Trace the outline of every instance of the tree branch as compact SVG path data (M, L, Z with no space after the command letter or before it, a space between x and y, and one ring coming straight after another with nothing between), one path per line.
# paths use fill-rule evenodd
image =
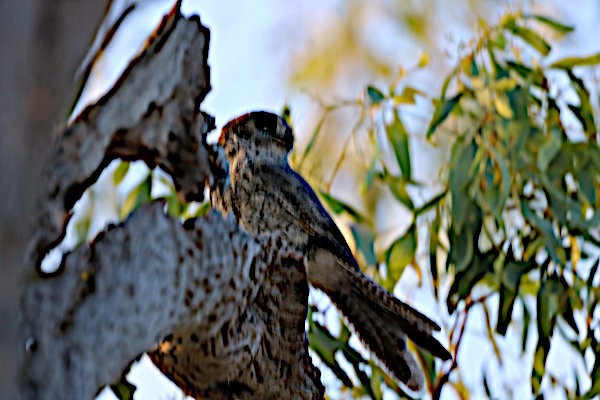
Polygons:
M88 246L81 247L64 259L64 272L57 277L29 282L23 297L23 333L27 350L23 372L26 399L92 398L99 388L116 380L129 362L143 352L151 349L162 339L178 327L195 326L198 340L205 341L217 333L222 325L232 318L238 316L256 296L267 267L264 249L246 233L215 215L208 219L195 221L186 228L163 213L161 203L143 208L122 226L110 229ZM236 282L235 288L230 286L231 280Z
M144 160L150 167L159 165L172 175L176 187L187 200L202 199L205 180L210 176L208 156L203 142L205 133L214 128L213 118L199 111L199 105L209 90L209 68L207 62L209 33L196 16L188 19L181 17L178 2L157 28L144 51L132 60L112 89L94 104L90 105L67 126L58 138L44 178L47 189L41 212L31 255L38 267L48 250L62 240L72 207L86 189L93 184L105 167L115 158Z

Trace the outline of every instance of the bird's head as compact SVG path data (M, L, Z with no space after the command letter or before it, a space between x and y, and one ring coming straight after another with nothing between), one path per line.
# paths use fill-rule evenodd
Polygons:
M248 157L257 158L274 158L282 160L287 160L287 156L293 147L294 139L292 130L283 118L275 114L262 111L255 111L238 117L226 124L223 128L219 139L219 143L225 150L229 158L241 152L242 152Z

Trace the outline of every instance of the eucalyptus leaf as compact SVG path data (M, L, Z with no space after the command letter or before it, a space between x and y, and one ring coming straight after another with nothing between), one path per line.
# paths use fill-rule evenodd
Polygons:
M370 100L373 104L378 104L382 102L385 98L385 95L378 89L373 86L368 86L366 90L367 95Z
M331 195L325 192L321 191L320 194L322 198L331 210L333 212L336 214L341 214L345 212L352 216L356 222L364 222L365 218L357 211L352 207L342 201L337 199Z
M426 134L427 140L431 137L439 125L443 123L455 107L456 107L464 93L459 93L449 99L444 99L438 102L435 106L434 113Z
M600 64L600 52L588 56L578 57L567 57L556 61L549 65L551 68L570 69L574 67L583 66L595 65Z
M523 17L537 20L538 22L542 23L547 26L559 33L564 34L572 32L575 28L571 26L563 24L555 20L548 17L542 15L532 14L527 14Z
M409 148L408 134L401 119L397 112L395 112L393 122L389 125L386 126L386 131L387 137L391 144L403 177L407 180L411 180L411 162Z
M152 174L148 174L146 178L128 194L123 203L120 210L120 215L121 219L125 219L127 216L139 208L140 205L150 202L151 198Z
M519 37L538 51L544 56L548 55L551 49L550 45L541 35L534 31L528 28L513 24L507 28L515 35Z
M118 165L113 174L113 181L114 185L116 185L120 184L126 175L129 170L130 164L129 162L121 161L120 161Z
M386 252L387 276L387 282L393 287L400 277L406 266L412 262L415 256L417 245L416 230L414 225L411 226L404 235L399 238L390 246Z
M376 266L377 260L374 249L374 245L375 235L367 226L355 224L351 225L351 229L356 246L358 251L363 254L368 265Z

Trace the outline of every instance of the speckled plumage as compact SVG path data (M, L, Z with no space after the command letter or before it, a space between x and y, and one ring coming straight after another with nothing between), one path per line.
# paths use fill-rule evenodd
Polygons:
M229 184L217 184L213 187L211 199L214 207L225 214L232 214L240 225L253 234L276 232L306 255L308 262L308 279L312 285L324 291L347 319L354 330L376 358L380 360L396 378L415 391L423 387L423 375L417 363L406 347L406 336L421 347L444 360L451 359L451 354L433 337L432 332L440 330L438 325L419 312L397 299L363 275L343 236L306 181L288 166L287 157L293 146L293 134L286 121L276 115L265 112L253 112L233 120L224 127L219 142L224 148L230 164Z

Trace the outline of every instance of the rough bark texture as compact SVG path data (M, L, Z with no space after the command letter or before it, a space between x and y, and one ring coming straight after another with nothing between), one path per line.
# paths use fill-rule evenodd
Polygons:
M90 246L81 247L66 258L63 273L53 278L30 282L24 295L23 310L25 326L23 333L27 352L24 367L25 399L90 399L102 385L117 381L123 369L138 355L153 348L162 339L179 327L194 326L198 340L205 341L215 334L230 317L238 315L255 297L267 267L260 244L234 225L218 218L196 221L185 228L178 222L164 215L162 204L143 208L121 226L108 230Z
M95 104L88 107L60 136L47 168L46 191L30 259L32 272L23 289L22 304L20 385L24 399L89 399L104 385L115 382L134 358L147 351L158 367L188 394L213 398L323 398L324 390L317 371L310 362L304 329L308 291L304 258L275 236L253 237L228 220L214 214L182 224L164 214L164 204L146 205L119 226L109 227L91 243L82 246L65 256L59 270L46 274L38 267L45 253L62 238L74 203L113 158L146 161L150 166L159 165L172 176L179 193L187 199L201 199L206 180L211 181L211 169L223 172L223 165L209 165L223 161L222 154L207 151L204 135L212 128L213 120L198 108L209 89L208 32L196 17L186 19L180 15L178 2L159 26L144 52L133 61L113 88Z
M38 263L47 250L63 237L71 208L84 192L98 177L106 165L115 158L144 160L151 166L160 165L173 177L175 185L189 200L203 198L203 181L209 177L208 156L204 146L199 145L204 133L213 128L213 119L199 111L199 105L210 89L207 59L209 31L200 24L199 18L182 19L177 6L162 21L144 52L131 62L115 86L96 103L87 107L64 131L58 138L57 148L46 169L46 197L34 243L34 253Z

